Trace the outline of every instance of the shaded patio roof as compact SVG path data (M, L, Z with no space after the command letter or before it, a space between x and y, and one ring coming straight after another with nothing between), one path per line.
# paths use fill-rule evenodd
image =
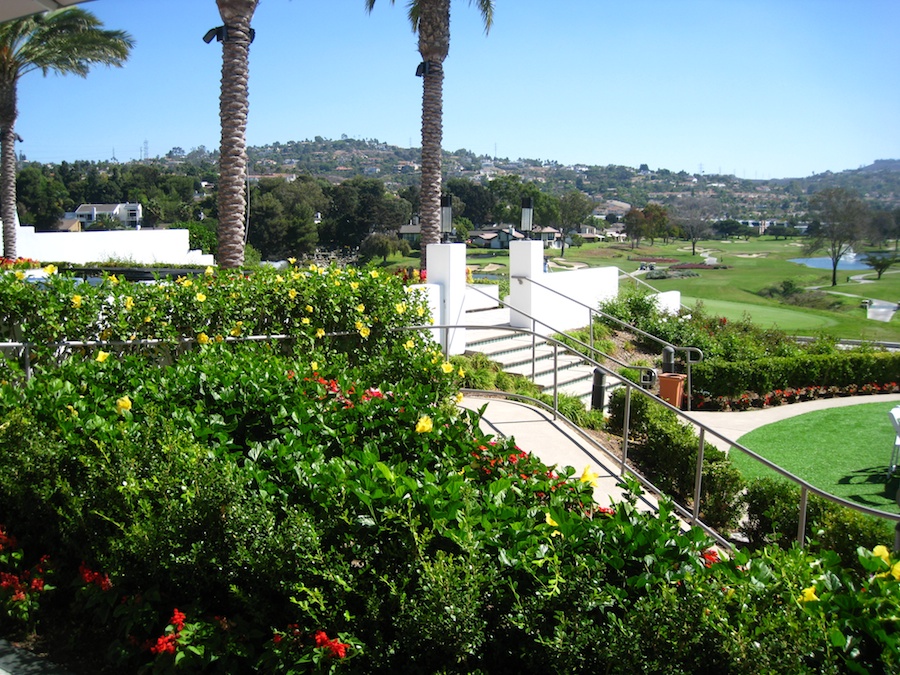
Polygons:
M0 4L0 22L2 22L45 11L58 9L75 5L90 0L3 0Z

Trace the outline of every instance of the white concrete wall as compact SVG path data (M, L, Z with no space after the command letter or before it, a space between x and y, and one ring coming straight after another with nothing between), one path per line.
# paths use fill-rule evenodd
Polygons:
M671 314L678 314L681 307L681 295L680 291L674 290L672 291L662 292L656 295L657 306L662 311Z
M524 315L533 316L541 322L533 328L538 333L546 335L589 325L589 307L596 310L600 302L617 297L619 271L616 267L591 268L562 272L544 273L543 268L543 256L541 241L512 242L510 249L510 295L507 300L516 311L511 311L510 324L516 327L531 329L532 321ZM535 280L547 288L511 277L526 276Z
M161 263L175 265L187 264L194 265L215 265L214 256L189 249L189 232L185 229L161 229L123 230L88 232L36 232L32 226L19 226L17 230L17 252L19 256L30 258L43 262L63 262L82 264L112 260L133 262L137 264L148 264Z
M465 325L465 317L466 276L465 269L466 245L457 243L429 245L427 253L427 277L429 284L437 284L441 287L440 313L434 315L437 322L443 325ZM441 345L447 355L465 353L466 336L464 328L441 330Z

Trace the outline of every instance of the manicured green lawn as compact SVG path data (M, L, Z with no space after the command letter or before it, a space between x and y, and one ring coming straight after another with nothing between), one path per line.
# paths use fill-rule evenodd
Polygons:
M884 401L811 412L758 428L738 439L741 444L825 491L858 503L889 512L898 512L895 496L900 485L900 475L895 474L889 482L885 479L895 435L887 413L897 402ZM729 456L746 478L778 475L736 450Z

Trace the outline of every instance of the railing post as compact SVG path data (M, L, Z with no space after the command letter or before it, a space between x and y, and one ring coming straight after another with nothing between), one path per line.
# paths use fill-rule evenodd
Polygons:
M594 357L594 337L593 314L593 309L588 308L589 315L588 316L589 321L591 356Z
M553 359L554 363L553 372L553 390L554 414L558 413L558 342L553 342L554 350L554 354Z
M620 476L625 474L628 451L628 441L630 430L630 419L631 399L632 385L626 382L625 405L624 409L623 432L622 455Z
M532 344L531 377L532 383L535 379L536 375L536 367L535 363L536 359L536 320L532 317Z
M808 492L807 488L804 484L801 488L801 497L799 511L799 521L798 526L797 541L800 547L803 547L805 543L805 535L807 516Z
M699 434L698 456L696 465L693 512L692 523L696 523L699 517L702 488L702 470L704 458L705 444L705 429L701 428Z
M686 373L687 377L686 380L687 390L686 403L688 412L692 410L692 391L691 368L691 364L690 357L688 357L686 365Z
M24 361L26 382L30 380L32 376L31 359L31 348L30 343L25 343L24 348Z

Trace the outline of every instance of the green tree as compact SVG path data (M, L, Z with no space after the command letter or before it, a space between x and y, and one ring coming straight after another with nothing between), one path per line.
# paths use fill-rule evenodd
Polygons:
M410 0L408 14L413 30L418 36L418 47L422 60L417 72L423 79L422 120L421 202L420 219L422 231L421 268L427 268L427 245L440 243L441 154L442 150L442 103L443 63L449 51L450 35L450 0ZM476 0L487 32L493 19L493 0ZM365 0L367 10L371 13L376 0Z
M221 137L219 164L218 207L218 264L226 268L241 267L244 261L245 234L244 225L246 210L245 183L247 166L246 145L246 128L248 113L249 47L254 36L250 24L259 0L215 0L224 25L208 32L204 39L216 37L223 45L220 99L220 115Z
M559 198L559 222L562 233L562 245L561 256L564 256L566 238L569 233L573 232L589 218L593 210L594 204L592 199L579 190L570 190Z
M650 241L650 245L653 246L656 237L662 237L667 240L670 233L670 228L669 215L667 209L660 204L654 203L648 203L642 210L645 221L645 235Z
M642 210L635 208L631 208L624 217L625 224L624 231L632 241L632 249L639 245L640 239L645 235L646 220Z
M65 205L68 200L69 196L64 184L50 172L43 170L39 166L30 165L20 170L16 183L17 201L17 206L21 222L32 225L39 231L54 230L66 210Z
M810 200L810 213L819 221L808 229L809 240L804 250L809 254L824 248L832 264L832 286L837 286L837 269L840 259L851 250L864 234L864 229L868 222L868 209L865 203L853 192L844 188L826 188L814 194Z
M36 70L61 74L75 74L85 78L93 65L122 66L129 55L134 41L125 31L102 30L102 24L93 14L77 8L69 8L0 23L0 219L3 225L4 257L16 259L16 189L15 124L18 116L17 101L17 86L21 77Z
M900 260L896 255L890 256L884 256L870 255L863 258L863 262L874 269L877 274L877 278L879 281L885 271Z
M360 255L364 261L377 257L381 257L386 264L388 257L398 250L399 239L383 233L376 232L369 235L364 239L360 246Z
M711 225L719 209L718 203L713 198L692 196L679 200L675 207L676 222L679 226L684 237L692 243L692 255L696 255L696 244L701 240L707 237L710 231Z

